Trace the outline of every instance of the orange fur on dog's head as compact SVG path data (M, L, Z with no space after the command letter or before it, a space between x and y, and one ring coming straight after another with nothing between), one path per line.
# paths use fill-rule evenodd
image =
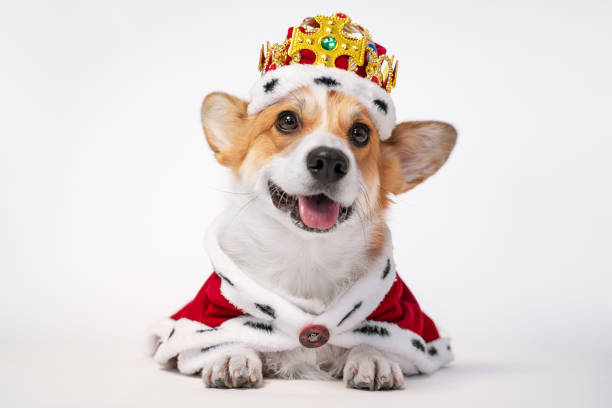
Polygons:
M347 206L356 203L361 217L374 222L387 206L389 201L389 193L400 194L414 187L436 172L446 161L456 141L456 131L451 125L441 122L405 122L397 125L389 139L382 141L367 109L356 99L343 93L331 90L312 89L305 87L291 92L282 100L251 116L247 115L247 102L224 93L214 93L207 96L202 105L202 120L206 138L219 163L232 169L237 178L245 183L256 184L265 168L276 160L283 160L291 155L292 163L285 163L279 175L271 174L275 184L288 172L304 172L295 182L286 182L281 188L291 194L308 194L307 188L302 186L308 184L305 153L296 156L295 150L316 148L318 142L342 150L351 164L349 170L353 172L340 189L351 191L331 198ZM283 112L293 112L298 124L289 134L278 129L277 122ZM351 135L357 125L369 129L369 140L364 144L355 143Z
M238 175L245 175L246 170L241 171L242 164L249 163L252 171L286 149L298 139L296 136L288 137L278 132L273 126L277 116L281 111L292 110L298 112L304 125L303 134L316 125L322 112L316 104L306 104L308 89L293 93L294 98L288 98L282 102L269 107L255 116L250 117L246 114L247 102L227 94L218 92L208 95L203 102L201 114L206 138L219 163L232 169Z

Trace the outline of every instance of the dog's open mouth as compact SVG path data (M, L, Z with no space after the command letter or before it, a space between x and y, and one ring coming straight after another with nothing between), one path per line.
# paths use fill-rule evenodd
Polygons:
M279 210L289 212L296 226L305 230L313 232L327 232L333 229L339 224L347 220L352 212L352 206L346 207L342 206L328 197L324 194L320 194L308 196L300 195L289 195L277 185L270 180L268 184L270 195L273 203Z

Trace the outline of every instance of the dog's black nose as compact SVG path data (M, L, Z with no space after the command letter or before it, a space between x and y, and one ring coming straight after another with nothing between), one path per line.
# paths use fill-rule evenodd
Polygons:
M349 161L346 155L341 151L337 149L326 147L319 147L312 150L307 156L306 162L308 169L314 178L322 182L327 183L336 182L347 174L349 166Z

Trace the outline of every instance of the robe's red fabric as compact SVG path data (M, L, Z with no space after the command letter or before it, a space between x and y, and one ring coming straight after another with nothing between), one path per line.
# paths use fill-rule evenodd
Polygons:
M422 311L416 299L398 275L396 279L380 304L366 319L369 320L392 323L403 329L409 330L421 336L427 342L435 340L440 337L436 327L432 320Z
M391 323L403 329L409 330L419 335L427 342L439 339L439 334L434 323L420 308L415 298L398 275L394 283L377 308L368 316L367 320ZM214 272L204 284L194 299L171 317L175 320L185 318L199 322L211 327L217 327L227 320L243 315L244 313L229 302L221 293L221 278Z
M204 284L194 299L171 317L172 319L177 320L181 318L185 318L199 322L211 327L217 327L227 320L233 318L243 315L244 313L229 302L222 294L220 289L221 285L221 278L214 272Z

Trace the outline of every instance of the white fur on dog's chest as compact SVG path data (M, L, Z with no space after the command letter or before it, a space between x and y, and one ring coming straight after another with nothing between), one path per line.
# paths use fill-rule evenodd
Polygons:
M238 206L237 214L226 224L223 233L219 236L221 246L243 271L263 286L274 291L305 311L315 315L323 312L340 293L367 271L368 260L365 255L366 241L366 232L358 221L347 227L332 233L305 239L282 225L274 222L261 215L261 210L255 208L259 203L254 203Z

